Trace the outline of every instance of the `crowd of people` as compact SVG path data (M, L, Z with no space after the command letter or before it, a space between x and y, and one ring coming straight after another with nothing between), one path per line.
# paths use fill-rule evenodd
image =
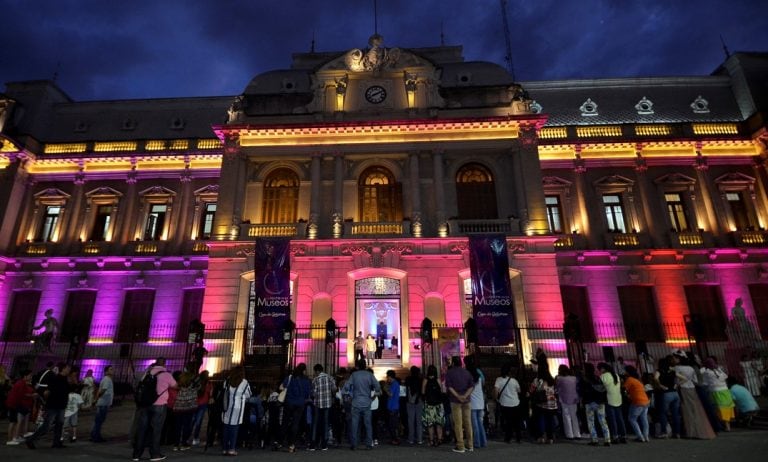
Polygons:
M353 450L373 449L380 442L395 445L452 446L453 451L463 453L486 447L495 435L506 443L527 441L552 445L557 439L584 440L587 444L608 446L633 440L644 444L654 439L675 438L712 439L721 431L730 431L732 423L749 426L759 408L750 390L728 375L712 356L699 363L695 357L679 350L659 361L653 373L642 374L630 364L586 363L578 369L561 364L553 377L544 354L537 354L536 367L517 370L510 364L502 365L499 376L490 384L472 356L448 358L444 366L429 365L424 372L414 365L406 377L398 377L396 371L388 370L384 380L378 381L362 357L350 371L342 367L331 376L319 363L309 372L305 363L298 364L284 379L274 383L249 383L242 367L235 367L215 381L192 365L181 371L170 372L162 357L140 374L134 386L136 407L131 431L132 459L138 462L148 449L151 462L165 460L163 449L186 451L195 446L220 448L222 455L234 456L244 449L268 449L295 452L300 449L325 451L331 447L348 447ZM114 399L113 368L108 365L97 385L91 370L80 380L80 372L61 362L35 374L26 369L12 386L4 371L0 370L9 424L7 444L34 447L53 428L53 448L77 441L78 414L83 408L95 412L89 440L103 443L101 430Z

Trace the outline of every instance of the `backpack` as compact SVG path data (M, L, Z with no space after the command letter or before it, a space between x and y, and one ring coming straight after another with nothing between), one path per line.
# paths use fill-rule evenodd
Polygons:
M148 407L153 405L160 395L157 392L157 376L165 371L156 374L146 373L137 386L135 394L135 402L138 407Z
M424 399L425 399L426 404L434 406L435 405L439 405L443 403L442 391L440 385L436 379L428 379L427 381Z

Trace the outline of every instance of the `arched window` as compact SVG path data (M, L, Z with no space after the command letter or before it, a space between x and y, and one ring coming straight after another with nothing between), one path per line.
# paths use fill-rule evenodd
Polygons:
M400 184L396 182L393 174L387 168L377 166L366 169L360 177L358 186L359 198L359 214L361 222L395 222L402 221L402 194Z
M458 215L459 219L498 219L495 185L492 173L485 167L476 163L469 163L458 170L456 177L456 188Z
M297 175L293 170L286 168L279 168L270 173L266 179L264 185L264 193L262 223L266 224L287 223L295 223L297 218L299 187L299 179Z

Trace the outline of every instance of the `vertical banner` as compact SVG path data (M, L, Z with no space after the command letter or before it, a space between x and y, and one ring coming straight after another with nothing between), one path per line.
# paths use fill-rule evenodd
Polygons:
M469 241L470 262L472 293L473 316L477 324L478 338L478 345L508 345L514 342L515 317L509 277L509 266L506 239L504 235L491 235L470 236Z
M255 259L254 263L255 279L255 316L253 340L256 345L279 345L283 340L283 329L290 316L290 238L257 238L255 242Z

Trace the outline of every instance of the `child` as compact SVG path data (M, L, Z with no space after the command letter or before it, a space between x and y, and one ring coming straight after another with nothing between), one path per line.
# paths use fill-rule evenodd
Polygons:
M70 391L68 397L68 401L64 416L64 423L63 427L65 431L69 427L71 430L70 442L74 444L77 440L77 435L78 415L80 408L84 403L84 401L80 393L80 385L70 385ZM63 431L61 439L64 440L64 433Z
M32 382L32 371L28 369L22 371L21 377L14 385L9 393L6 402L9 414L8 438L7 445L16 445L24 441L23 436L27 429L28 420L34 404L35 391L31 384Z

